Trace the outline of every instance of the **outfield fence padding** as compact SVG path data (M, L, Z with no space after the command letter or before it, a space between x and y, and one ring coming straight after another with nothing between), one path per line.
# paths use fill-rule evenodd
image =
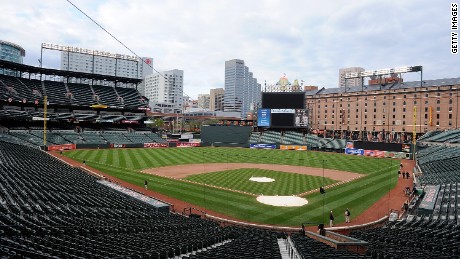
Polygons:
M247 126L201 126L201 139L203 144L207 146L212 145L215 143L221 143L238 145L245 144L247 145L253 127ZM216 146L216 144L213 145Z

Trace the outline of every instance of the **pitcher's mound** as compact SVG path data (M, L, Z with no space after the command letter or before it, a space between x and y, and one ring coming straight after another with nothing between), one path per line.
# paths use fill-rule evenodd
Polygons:
M261 202L261 203L274 206L285 207L293 207L302 206L308 204L308 200L305 199L300 197L294 196L263 196L263 195L257 197L257 201Z

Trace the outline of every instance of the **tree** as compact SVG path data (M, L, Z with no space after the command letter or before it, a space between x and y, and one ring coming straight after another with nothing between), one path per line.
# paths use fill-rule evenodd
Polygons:
M162 118L158 118L154 120L154 122L155 128L159 129L163 127L165 123L163 119Z
M155 119L149 119L146 124L150 127L158 130L163 128L165 124L164 120L161 118L157 118Z

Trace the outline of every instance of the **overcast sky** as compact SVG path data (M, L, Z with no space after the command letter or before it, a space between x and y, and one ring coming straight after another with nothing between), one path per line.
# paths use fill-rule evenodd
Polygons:
M297 77L308 85L330 88L338 86L338 70L343 67L358 66L371 70L404 66L422 65L424 69L423 75L425 79L460 77L460 54L454 55L450 53L450 1L443 0L399 1L375 0L347 1L254 0L76 0L70 0L98 22L140 56L154 58L153 66L158 70L184 69L184 92L194 98L200 93L208 93L211 88L224 87L224 62L231 59L243 59L260 83L274 84L284 72L291 82ZM39 66L40 46L42 42L80 47L123 54L132 54L64 0L1 0L0 39L21 45L26 51L25 64ZM47 49L44 53L43 63L45 67L59 68L59 55ZM405 75L405 81L416 80L421 74Z

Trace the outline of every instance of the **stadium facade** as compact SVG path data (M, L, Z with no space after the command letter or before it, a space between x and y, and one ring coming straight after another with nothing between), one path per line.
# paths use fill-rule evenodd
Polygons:
M306 99L311 123L310 127L312 131L325 131L328 136L344 137L348 136L352 138L371 140L378 137L380 141L395 141L400 137L402 141L412 136L414 130L418 136L430 131L451 129L460 127L459 108L459 96L460 78L441 79L409 82L395 82L388 84L371 85L341 88L325 88L306 92Z
M245 65L243 60L237 59L225 61L225 82L224 105L224 111L233 112L241 112L241 118L245 118L251 107L256 107L259 102L260 104L261 96L261 85L257 83L257 79L253 77L253 73L249 72L249 68Z
M146 76L153 74L153 69L151 65L153 59L149 57L137 58L139 57L120 54L114 54L104 51L92 50L76 47L68 47L62 46L61 57L61 65L60 69L66 71L96 74L129 78L143 79ZM112 82L103 81L95 83L103 85L107 85ZM143 87L142 85L138 88L143 95ZM71 82L76 82L74 78Z

